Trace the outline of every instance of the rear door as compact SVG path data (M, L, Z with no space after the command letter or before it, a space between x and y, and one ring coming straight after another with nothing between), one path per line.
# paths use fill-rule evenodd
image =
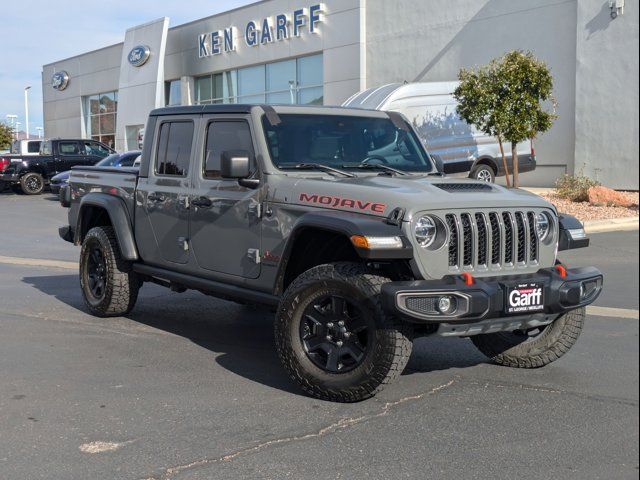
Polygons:
M213 272L247 278L257 278L260 273L259 259L261 244L260 189L252 189L240 186L237 180L220 178L221 153L225 151L247 151L253 160L253 171L257 174L253 137L247 116L204 116L204 151L202 155L201 167L193 174L194 186L191 199L190 228L191 243L195 260L202 273Z
M160 266L171 267L188 264L189 259L188 226L189 214L188 194L191 186L190 175L191 154L196 141L194 133L196 124L194 119L182 117L161 117L157 123L155 132L151 163L147 178L140 178L137 189L135 230L141 253L146 262Z

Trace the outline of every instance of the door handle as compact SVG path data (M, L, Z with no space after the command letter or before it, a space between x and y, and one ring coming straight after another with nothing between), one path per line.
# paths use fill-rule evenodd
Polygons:
M164 195L159 194L152 192L148 194L147 199L152 202L159 203L164 202L166 198L165 197Z
M213 204L210 198L202 196L194 199L191 202L192 205L199 208L210 208Z

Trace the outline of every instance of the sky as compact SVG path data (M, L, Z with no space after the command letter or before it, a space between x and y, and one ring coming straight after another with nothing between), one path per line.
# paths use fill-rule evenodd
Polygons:
M254 0L183 0L179 1L161 0L58 0L54 2L47 0L3 0L0 24L3 36L0 45L0 121L5 123L7 114L16 114L24 129L24 88L29 85L29 117L30 133L36 134L36 127L43 127L42 98L42 65L123 41L125 29L165 16L170 18L170 27L225 11L254 2Z

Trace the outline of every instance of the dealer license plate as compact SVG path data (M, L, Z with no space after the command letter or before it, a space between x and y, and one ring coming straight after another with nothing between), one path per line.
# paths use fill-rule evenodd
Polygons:
M544 310L544 289L542 284L536 283L524 283L513 286L509 286L506 293L505 312L508 314L517 314L542 311Z

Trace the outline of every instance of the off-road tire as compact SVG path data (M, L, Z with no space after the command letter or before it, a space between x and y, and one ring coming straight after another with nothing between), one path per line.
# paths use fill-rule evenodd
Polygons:
M470 173L470 178L489 183L495 183L495 171L489 165L481 164L474 167Z
M582 330L587 309L583 307L572 311L561 316L543 330L538 336L526 341L518 342L516 335L509 333L498 333L472 336L471 340L480 351L494 362L500 365L517 368L539 368L547 365L557 360L570 350L577 340Z
M27 195L38 195L43 193L45 186L44 179L41 174L33 172L29 172L22 176L20 180L20 187L23 193Z
M135 305L142 282L137 274L133 272L131 263L122 258L113 227L107 226L91 228L86 235L82 245L79 268L81 289L85 303L92 314L101 317L108 317L119 316L129 313ZM104 294L101 298L97 298L92 295L89 285L88 272L88 265L90 252L93 247L98 247L102 253L105 266L105 281Z
M372 397L400 375L408 362L412 348L412 326L384 314L380 301L381 286L391 280L369 272L365 266L355 263L332 263L318 266L306 271L293 281L284 294L279 306L275 323L275 338L278 355L290 376L309 395L325 400L341 402L356 402ZM329 291L348 296L351 303L356 303L363 311L372 316L375 323L374 340L362 362L352 370L344 373L332 373L322 369L311 361L303 348L299 333L300 324L305 308L319 296Z

